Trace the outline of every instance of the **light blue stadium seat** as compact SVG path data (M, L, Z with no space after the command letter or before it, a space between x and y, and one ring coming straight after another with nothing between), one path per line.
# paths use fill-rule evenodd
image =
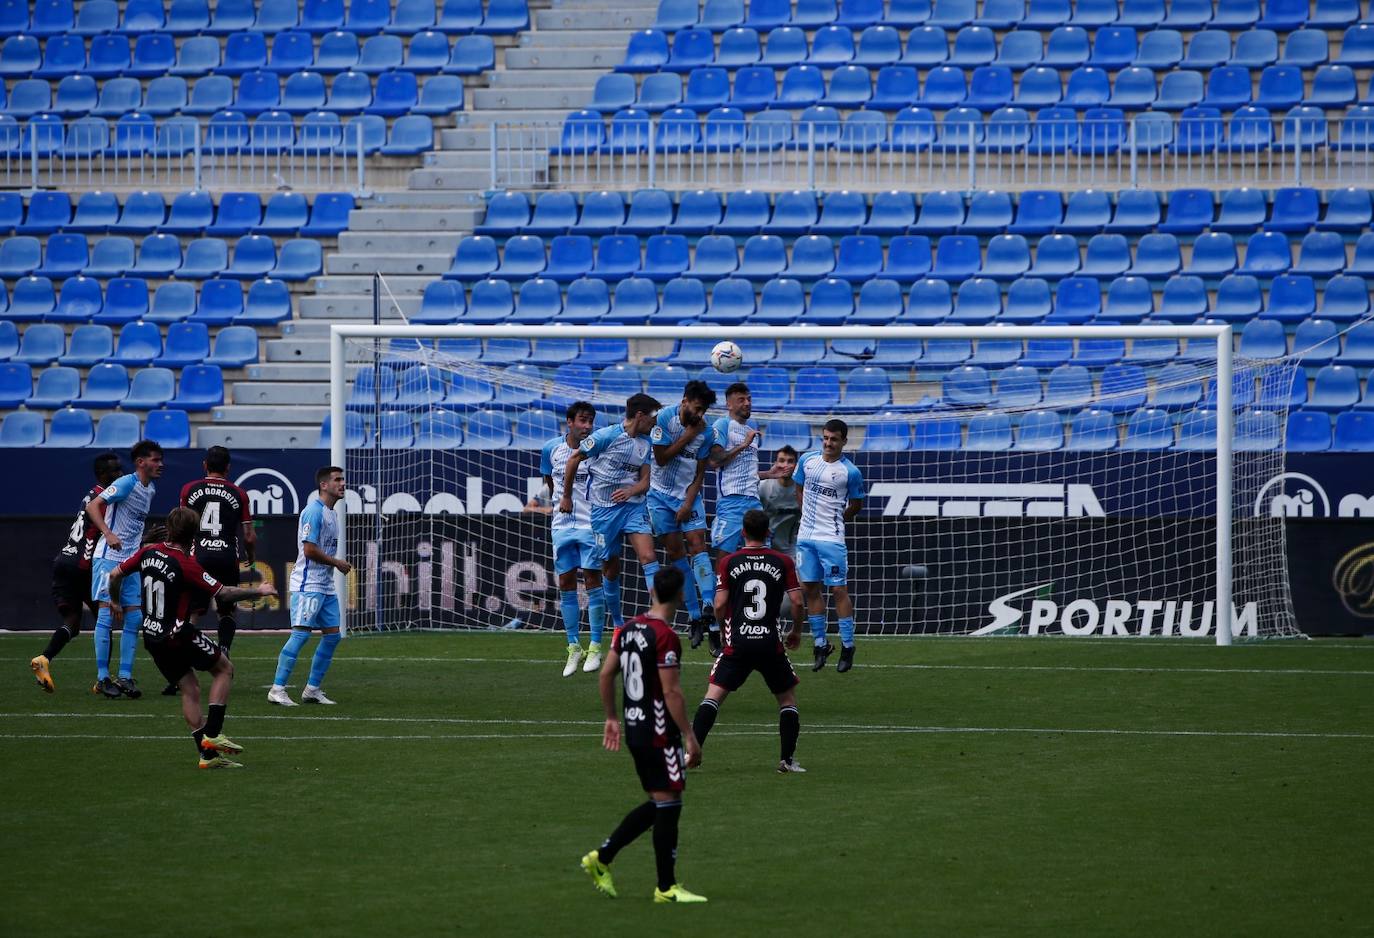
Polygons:
M37 38L27 35L9 35L0 46L0 74L9 77L27 76L33 74L41 65L41 47Z

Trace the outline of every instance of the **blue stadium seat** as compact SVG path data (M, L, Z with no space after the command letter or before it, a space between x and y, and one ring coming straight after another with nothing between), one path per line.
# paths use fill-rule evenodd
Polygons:
M147 366L163 353L162 339L160 329L155 323L135 322L126 325L121 329L115 353L109 361L117 364L135 367Z
M796 235L806 233L818 221L819 209L815 193L796 190L779 193L776 197L772 217L765 218L761 227L762 233L784 235L789 234ZM727 214L727 224L731 217Z
M1345 249L1342 235L1332 231L1312 231L1303 237L1300 248L1299 260L1292 268L1293 273L1325 277L1341 273L1346 265Z
M222 274L228 266L228 249L226 241L216 238L198 238L188 243L181 266L176 271L177 278L185 280L197 280L208 279Z
M163 284L158 287L153 297L150 309L144 318L149 322L174 323L185 320L195 312L197 300L196 284L178 281ZM143 285L146 291L146 282L137 281Z
M223 272L226 277L243 280L253 280L270 274L286 280L277 269L277 255L273 238L261 235L247 235L240 238L235 245L231 265ZM317 251L319 242L313 242Z
M1056 287L1054 307L1049 319L1055 322L1077 324L1085 323L1098 316L1101 311L1101 285L1095 277L1075 275L1061 279ZM1119 236L1094 236L1098 237L1121 237Z
M1034 263L1028 272L1030 276L1054 280L1077 273L1081 265L1078 242L1073 236L1065 234L1044 235L1037 243Z
M1022 325L1035 324L1044 320L1052 310L1052 301L1050 287L1046 280L1036 277L1023 277L1010 283L1007 292L1004 311L1001 321L1011 324Z
M322 273L323 269L322 249L319 241L313 238L295 238L284 242L275 263L267 274L271 278L286 282L296 282L308 280ZM235 265L239 264L243 244L241 240L235 251Z
M85 234L67 233L49 235L44 256L44 263L34 271L35 275L59 280L79 274L89 263L86 238Z
M1329 450L1332 446L1331 419L1327 414L1305 410L1296 410L1289 413L1285 437L1285 447L1288 452L1317 452Z
M129 393L120 404L122 408L132 410L151 410L164 407L175 395L175 377L170 369L163 367L144 367L135 372L130 387Z
M0 243L0 278L13 279L31 274L42 263L42 252L41 243L35 238L26 236L9 238Z
M55 362L64 352L66 339L63 327L53 324L34 324L25 329L17 354L11 355L11 360L34 366L41 367Z
M167 368L182 368L188 365L202 363L210 353L209 336L206 324L202 322L173 322L167 328L165 349L152 363L157 366ZM167 399L171 397L169 392Z
M59 78L84 71L87 66L87 56L85 40L81 37L72 35L51 35L44 44L42 63L32 74L34 78L41 79Z
M463 109L464 105L463 79L456 75L436 75L426 79L420 90L417 102L410 110L411 115L444 116ZM415 122L416 128L422 132L413 141L414 145L423 145L427 148L432 148L432 124L430 129L429 142L424 144L423 125ZM393 132L393 138L397 135Z
M127 37L118 35L103 35L94 37L90 41L90 49L84 72L86 76L93 78L108 78L131 72L131 53L130 42ZM59 77L55 71L45 77Z
M59 360L60 364L72 367L90 367L107 359L113 354L113 335L108 326L94 324L84 324L76 327L72 334L68 349Z
M45 368L39 375L37 386L33 384L30 366L20 363L0 364L0 403L7 407L16 407L26 404L31 409L55 409L67 406L80 395L80 377L75 368L59 366Z
M0 428L0 447L13 448L42 446L44 441L44 419L41 414L29 411L7 413Z
M452 52L447 35L435 30L427 29L414 34L406 47L404 61L400 67L406 71L421 74L431 74L442 71L449 63Z
M576 200L572 192L557 191L542 193L535 203L533 215L523 229L525 235L552 235L563 234L576 223L578 213Z
M1358 373L1354 367L1342 364L1329 364L1320 368L1315 375L1312 392L1306 405L1308 409L1336 413L1354 408L1359 403L1361 386Z
M615 70L619 72L636 73L646 73L657 72L668 64L670 53L667 36L662 29L647 29L633 32L628 39L624 58Z
M1179 242L1173 234L1154 232L1142 236L1136 247L1136 261L1127 271L1129 275L1159 280L1167 278L1179 272L1181 268L1181 256Z
M1173 424L1169 412L1158 408L1143 408L1134 412L1128 419L1122 448L1130 450L1161 450L1173 448L1174 440Z
M1332 449L1349 452L1374 452L1374 415L1356 411L1349 411L1335 415Z
M106 409L116 407L127 397L129 389L129 378L127 370L122 364L112 363L102 363L89 370L84 392L72 402L82 407L94 409Z
M406 115L418 102L418 83L414 74L401 71L389 71L378 76L375 83L375 92L372 102L364 107L366 113L392 117ZM395 145L396 128L394 127L390 140ZM412 121L418 121L421 115L410 115ZM423 123L429 124L427 117Z
M1291 250L1287 237L1280 232L1260 232L1251 237L1246 244L1245 259L1239 268L1240 272L1252 274L1261 277L1269 277L1288 271L1292 264Z
M28 276L14 282L7 318L15 322L36 321L52 317L55 308L56 298L51 280L45 277Z
M9 35L0 46L0 74L9 77L27 76L33 74L41 65L41 47L37 38L27 35Z
M213 279L205 282L201 287L197 308L193 316L194 321L210 326L227 325L243 313L243 292L241 283L230 279Z
M490 279L479 280L472 285L468 309L464 322L489 324L505 321L514 310L514 295L509 281Z
M1287 342L1282 324L1276 321L1256 319L1245 323L1241 331L1240 344L1240 354L1247 357L1254 356L1266 358L1279 358L1286 357L1288 351Z
M1344 273L1328 280L1324 290L1320 310L1322 318L1337 320L1352 320L1364 318L1370 311L1370 289L1364 278Z
M1298 325L1293 338L1293 353L1304 366L1316 366L1328 364L1339 355L1341 350L1338 333L1334 322L1322 319L1309 319Z
M189 448L191 444L190 426L188 417L185 412L162 409L154 409L147 414L143 430L144 436L157 442L165 448ZM174 0L174 9L178 0ZM361 416L349 414L350 417Z
M187 367L182 372L176 397L167 404L169 408L187 411L201 411L208 410L223 403L224 395L224 388L221 370L217 366L201 364Z
M812 288L808 304L799 321L801 324L830 325L838 325L846 323L854 313L854 288L850 282L839 278L827 277L816 282Z
M94 432L91 414L85 409L65 408L54 413L45 446L57 448L74 448L94 445ZM125 438L110 439L108 435L100 439L100 443L107 446L128 445Z
M1270 220L1263 225L1264 230L1294 233L1309 231L1317 222L1320 209L1320 200L1316 190L1309 187L1289 187L1277 189L1274 193Z

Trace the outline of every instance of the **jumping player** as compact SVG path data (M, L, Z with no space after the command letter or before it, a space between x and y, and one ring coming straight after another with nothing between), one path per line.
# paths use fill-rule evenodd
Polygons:
M752 672L758 671L778 701L781 754L777 769L779 773L800 773L805 771L794 759L800 724L795 692L798 679L785 650L780 627L781 609L785 595L790 595L793 625L785 640L787 648L797 649L803 625L801 590L792 561L786 555L765 546L769 532L768 516L760 509L751 509L743 515L744 546L722 558L718 568L718 585L714 600L716 616L723 624L724 648L711 669L707 694L698 707L693 722L694 732L703 746L727 695L742 686Z
M798 484L797 498L802 508L796 550L814 644L813 671L821 671L834 648L826 639L826 597L821 586L828 587L834 597L842 648L836 671L847 672L853 665L855 628L852 599L847 589L847 548L845 542L845 525L859 514L865 493L862 475L854 464L842 454L849 429L844 421L832 418L822 428L822 449L802 455L792 479Z
M141 440L130 450L135 472L119 477L86 505L86 513L101 535L93 552L91 596L100 604L95 633L97 680L91 691L113 699L121 695L134 699L143 696L131 674L141 618L139 583L137 576L121 578L122 593L114 594L109 591L109 576L118 565L139 551L145 522L155 491L153 481L161 476L163 469L163 450L154 440ZM117 605L124 608L118 679L110 680L109 671L113 609Z
M600 674L599 688L605 714L603 745L609 751L619 751L622 734L616 711L615 692L616 674L623 674L625 737L642 785L650 799L631 810L601 846L582 857L581 865L599 891L613 899L617 895L609 868L620 851L652 827L657 873L654 903L703 903L707 898L688 891L676 881L675 861L686 769L700 764L701 750L687 717L680 681L681 644L671 625L680 603L685 577L677 567L665 567L656 574L652 589L653 603L647 614L637 615L617 633Z
M334 570L347 574L353 569L348 562L338 557L338 517L333 507L344 497L346 485L342 468L329 465L316 471L317 497L301 512L298 528L299 553L290 580L290 611L292 632L280 653L274 681L268 695L269 702L284 706L296 706L285 688L299 654L313 630L321 631L321 640L313 657L309 677L301 696L301 702L331 705L335 703L323 693L320 687L341 637L341 611L334 581Z
M770 533L770 546L790 556L794 555L801 510L797 500L795 484L792 477L798 462L798 453L791 445L785 445L776 450L773 471L777 474L759 484L759 500L769 517Z
M202 519L192 510L178 506L168 515L164 540L144 545L109 574L112 595L118 595L125 577L136 577L141 586L142 631L145 648L165 679L179 686L183 715L190 729L202 770L242 767L224 755L240 753L243 748L222 733L234 669L225 651L195 627L192 615L196 599L201 596L232 603L249 597L275 595L275 589L267 583L250 589L223 585L209 573L189 553ZM200 684L195 671L206 671L212 675L207 718L203 717L200 704ZM111 609L117 623L127 614L124 608L117 605Z
M180 504L195 511L199 518L199 532L194 543L193 554L204 569L223 585L236 586L240 583L240 543L247 564L251 566L255 559L256 536L247 494L227 479L231 458L229 450L221 445L207 448L203 464L206 474L204 478L187 483L181 491ZM220 597L216 600L218 645L226 652L230 649L236 632L235 605Z
M97 482L85 495L66 541L54 559L51 592L62 623L52 634L42 654L32 659L30 665L39 687L48 693L56 691L50 671L51 662L71 640L80 633L83 606L89 607L94 615L100 614L91 590L91 563L99 532L86 512L86 506L120 475L120 459L114 452L108 452L96 457L93 467Z
M743 541L742 521L746 511L763 508L760 496L760 481L779 479L785 470L777 463L767 469L760 471L758 455L761 432L751 423L752 407L751 391L744 382L736 382L728 387L725 393L728 416L720 418L713 424L710 463L718 468L716 509L711 531L712 546L718 551L718 558L739 549Z
M579 462L579 473L572 487L573 512L553 512L550 524L554 558L554 569L560 592L560 610L568 644L563 676L568 677L575 673L584 656L579 637L580 609L577 591L577 572L581 569L587 593L590 640L582 670L589 673L598 670L601 664L601 640L606 618L605 600L599 566L595 561L595 540L591 524L591 509L587 497L589 475L585 463ZM541 454L541 471L551 499L564 491L564 473L572 456L594 428L595 408L588 401L575 401L566 410L567 432L544 443Z
M590 505L590 521L594 536L593 566L601 570L606 611L616 629L624 623L620 600L620 574L623 550L622 537L628 537L641 565L647 589L651 590L658 568L644 497L649 485L650 444L647 438L661 404L645 393L636 393L626 400L624 421L596 431L584 439L567 461L558 511L569 516L574 510L572 490L583 462L587 463L588 477L587 499Z
M689 632L693 649L700 645L709 624L712 654L719 652L719 628L704 607L706 597L714 594L714 578L706 543L706 518L702 489L712 438L711 429L705 421L705 413L716 402L716 394L704 381L687 381L679 407L660 411L651 435L654 459L651 468L649 499L649 514L654 533L664 547L667 560L684 574L684 597L690 621Z

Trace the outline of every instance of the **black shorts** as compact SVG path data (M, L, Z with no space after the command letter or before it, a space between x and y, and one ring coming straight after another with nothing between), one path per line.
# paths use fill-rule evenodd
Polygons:
M94 603L91 597L91 572L89 568L83 570L74 563L57 561L53 563L51 591L53 599L59 614L65 616L72 610L80 611L83 605L94 607Z
M167 681L175 684L190 671L209 671L222 654L217 643L196 629L188 628L174 638L166 640L153 640L145 637L144 645L154 663Z
M225 586L240 586L240 568L237 556L222 554L208 553L196 555L196 559L205 571Z
M644 747L629 747L642 787L647 792L662 791L681 792L686 788L686 757L680 743L673 743L664 748Z
M770 691L776 695L791 689L799 683L799 679L785 651L779 650L775 652L723 654L714 661L708 682L731 692L740 689L751 673L756 671L762 675Z

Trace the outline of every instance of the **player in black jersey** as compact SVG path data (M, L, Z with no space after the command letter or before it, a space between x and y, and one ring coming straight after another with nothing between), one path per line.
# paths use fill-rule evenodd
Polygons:
M199 517L199 528L193 547L193 553L199 563L221 583L232 586L240 584L240 543L247 564L251 566L255 559L256 537L247 493L227 479L231 458L229 450L221 445L207 448L203 464L206 474L205 478L187 483L181 491L180 504L196 512ZM235 605L217 598L218 626L218 644L226 651L230 649L236 632Z
M180 687L183 715L191 729L201 768L213 769L242 767L224 756L243 750L222 732L234 671L231 661L216 643L196 629L192 616L198 597L205 596L232 602L258 596L276 595L269 583L254 587L225 586L207 572L189 551L202 519L192 510L179 506L167 516L165 542L147 543L115 569L110 576L111 588L117 591L124 576L138 575L141 588L142 630L145 649L166 679ZM195 671L208 671L212 676L208 717L202 717L200 687ZM117 625L121 625L125 610L120 606L111 610Z
M625 738L642 785L651 798L628 813L602 845L584 856L580 863L600 892L614 899L616 893L609 866L619 852L652 827L657 873L656 903L695 903L708 901L676 883L675 864L678 829L687 767L700 764L700 748L687 717L680 681L681 642L670 625L681 602L685 574L674 566L659 569L653 581L654 602L648 613L636 616L617 631L600 673L599 686L605 713L603 744L608 751L619 751L622 734L615 706L616 674L623 674Z
M779 623L784 597L790 598L794 626L785 638L786 647L796 649L804 622L802 593L793 562L786 555L765 546L769 533L768 513L754 508L743 514L744 547L720 559L715 604L717 621L722 622L723 648L710 673L708 690L694 717L694 733L703 744L727 695L742 686L753 671L759 672L778 701L781 757L776 770L780 773L805 771L794 759L800 724L794 687L800 682L786 653Z
M80 631L83 605L89 607L94 615L98 610L91 591L91 558L100 533L86 512L86 505L122 474L119 456L111 451L96 457L93 467L97 483L83 497L78 514L69 531L66 541L52 562L52 596L62 623L51 636L42 654L31 660L31 669L39 686L50 694L56 690L50 672L51 662ZM119 696L118 690L111 684L115 697Z

